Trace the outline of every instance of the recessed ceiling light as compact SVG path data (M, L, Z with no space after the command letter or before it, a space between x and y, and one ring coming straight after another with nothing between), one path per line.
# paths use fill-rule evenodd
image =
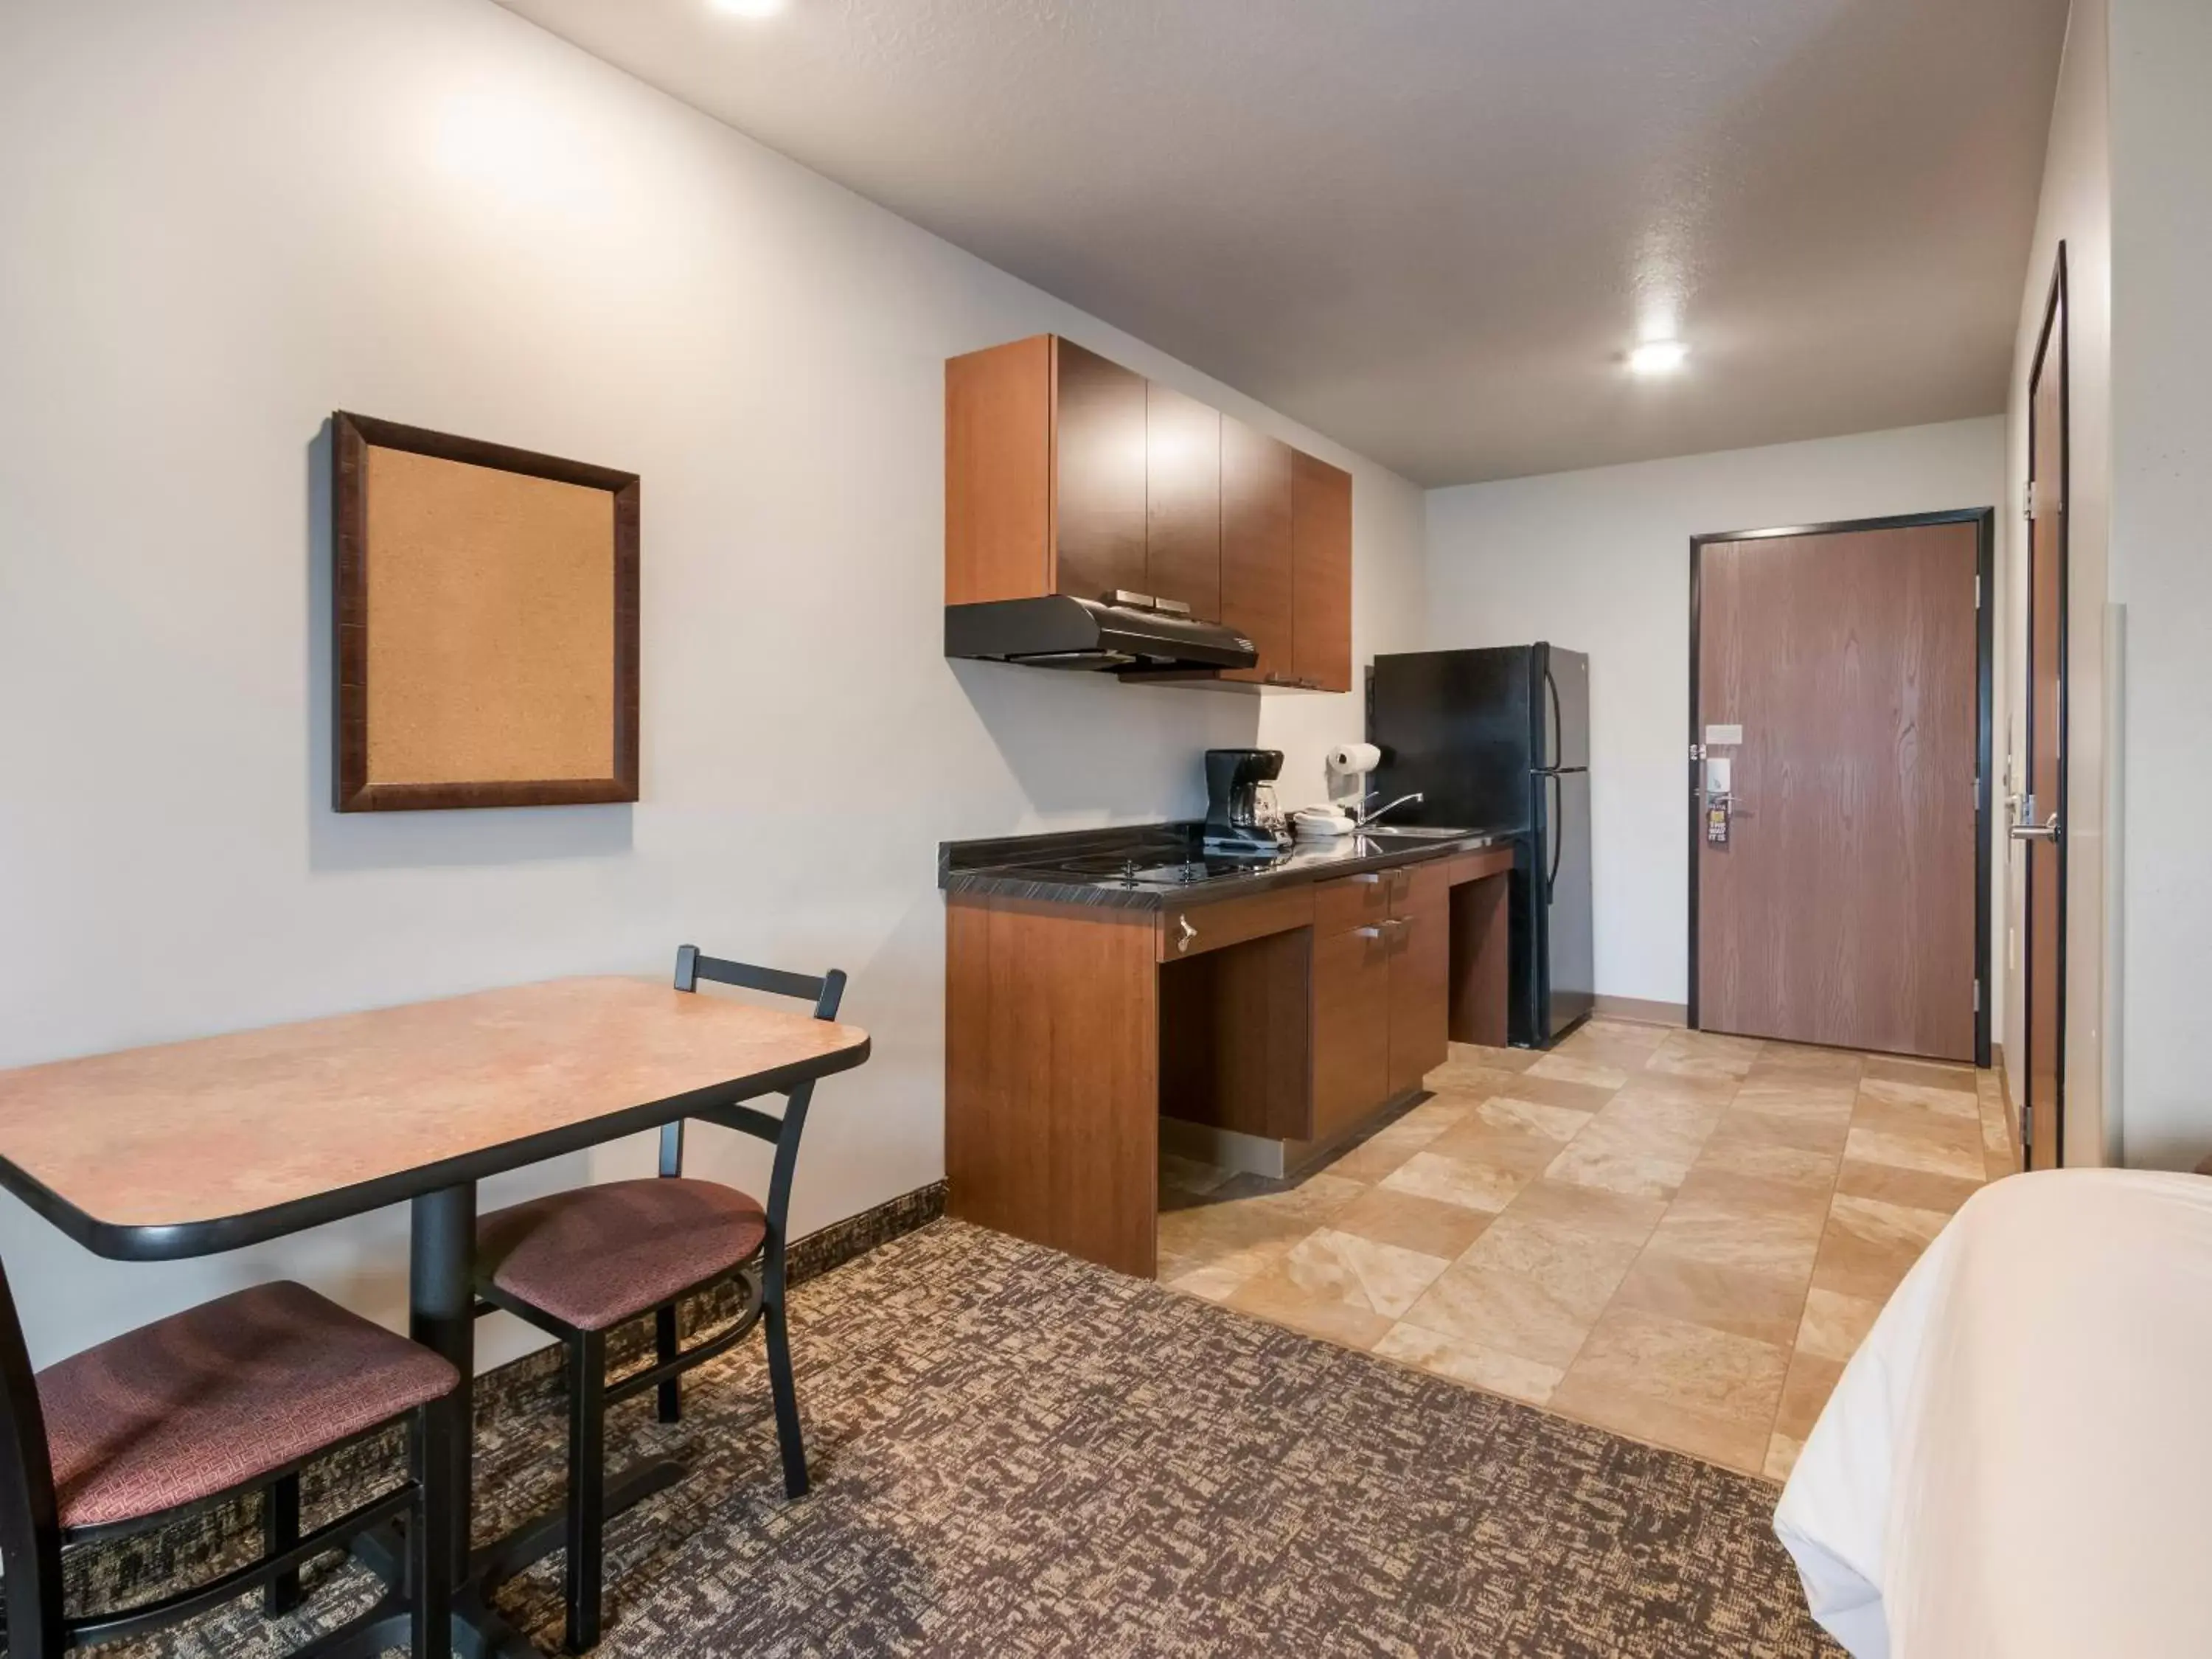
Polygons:
M1659 375L1671 373L1681 368L1686 359L1688 349L1682 342L1672 340L1649 341L1637 347L1628 356L1627 364L1631 371L1640 375Z
M784 0L708 0L711 9L726 14L751 19L763 19L774 15L783 9Z

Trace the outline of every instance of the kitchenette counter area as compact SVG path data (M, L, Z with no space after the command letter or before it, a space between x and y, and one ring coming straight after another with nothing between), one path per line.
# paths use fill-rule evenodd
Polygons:
M1510 884L1525 842L1512 831L1400 829L1294 845L1274 860L1206 858L1197 823L1146 825L943 844L939 872L947 906L947 1166L950 1213L1144 1277L1156 1269L1158 1160L1164 1131L1176 1146L1275 1175L1312 1163L1413 1095L1454 1041L1505 1042Z

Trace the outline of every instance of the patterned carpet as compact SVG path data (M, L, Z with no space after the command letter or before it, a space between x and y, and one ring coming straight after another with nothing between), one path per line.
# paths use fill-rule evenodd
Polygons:
M642 1400L610 1419L610 1444L695 1456L694 1475L618 1522L610 1534L607 1656L672 1659L706 1655L1193 1656L1832 1656L1804 1613L1791 1568L1769 1532L1772 1487L948 1220L898 1239L794 1292L794 1343L817 1486L797 1505L783 1502L757 1344L696 1375L683 1425L654 1425ZM115 1654L276 1656L361 1603L367 1576L348 1565L295 1620L269 1626L243 1607ZM489 1427L480 1439L481 1488L501 1498L488 1529L556 1498L559 1420L545 1410ZM501 1592L501 1606L550 1651L558 1639L557 1557Z

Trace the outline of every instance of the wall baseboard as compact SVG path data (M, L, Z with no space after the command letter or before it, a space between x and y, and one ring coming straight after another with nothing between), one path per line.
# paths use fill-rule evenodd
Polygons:
M1645 1000L1600 994L1594 997L1595 1016L1631 1022L1675 1027L1686 1026L1687 1004Z
M64 1557L65 1599L72 1612L125 1607L214 1577L258 1529L258 1500L246 1498L186 1518L157 1532L68 1551ZM821 1276L943 1216L947 1184L942 1179L791 1242L787 1270L793 1284ZM560 1409L565 1388L561 1346L553 1343L481 1374L476 1379L473 1403L476 1425L481 1430L535 1411ZM404 1443L398 1429L332 1453L302 1470L303 1501L314 1510L334 1500L344 1507L399 1477L404 1470ZM608 1370L617 1373L644 1360L653 1345L650 1322L641 1319L610 1334ZM686 1336L732 1317L737 1299L726 1286L684 1304L678 1316Z

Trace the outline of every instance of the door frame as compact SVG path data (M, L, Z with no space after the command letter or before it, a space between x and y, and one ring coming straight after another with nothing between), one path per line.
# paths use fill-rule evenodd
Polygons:
M2070 553L2071 410L2070 319L2067 243L2062 239L2056 248L2053 270L2028 377L2027 475L2031 488L2035 481L2036 437L2035 393L2050 359L2054 326L2060 381L2057 551L2059 564L2057 591L2057 799L2051 805L2059 816L2063 832L2054 845L2058 895L2056 950L2055 1064L2050 1129L2053 1168L2063 1167L2067 1054L2069 848L2065 833L2070 803ZM2022 1169L2033 1169L2033 1001L2029 977L2034 965L2032 884L2023 879L2021 919L2021 1089L2014 1128ZM2033 526L2030 521L2023 552L2022 710L2023 753L2032 776L2035 736L2034 689L2031 680L2034 623Z
M1991 1023L1992 844L1991 805L1993 787L1995 557L1996 509L1985 507L1692 536L1689 551L1688 817L1691 831L1687 858L1687 1029L1699 1030L1699 854L1702 834L1702 724L1699 704L1702 555L1708 544L1838 534L1953 524L1972 524L1976 528L1977 606L1975 947L1978 992L1975 1015L1975 1065L1986 1068L1990 1065Z

